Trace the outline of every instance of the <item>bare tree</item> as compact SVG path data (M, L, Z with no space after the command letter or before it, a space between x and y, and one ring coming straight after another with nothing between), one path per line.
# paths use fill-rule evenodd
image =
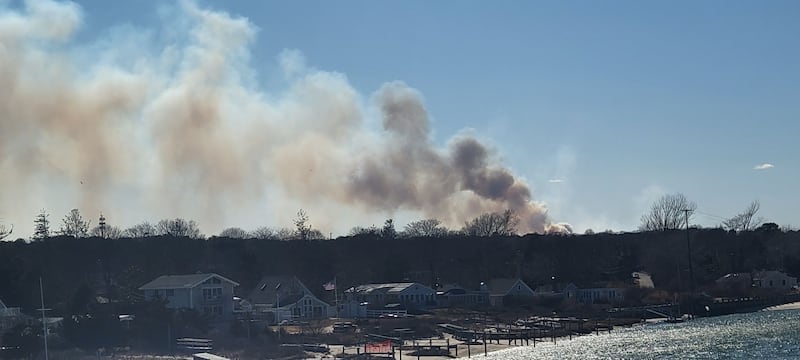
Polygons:
M244 239L251 238L251 235L243 229L236 227L231 227L223 230L218 236L235 239Z
M41 210L37 215L34 221L34 231L33 240L42 240L50 237L50 227L49 214L45 210Z
M275 233L276 238L280 240L290 240L295 239L296 235L295 231L289 228L279 228Z
M350 236L367 235L379 235L380 231L375 225L368 227L364 227L358 226L351 228L350 232L349 233Z
M0 225L0 240L2 240L12 234L13 230L13 226L12 226L9 228L8 228L4 225Z
M402 235L405 237L439 237L447 235L448 229L441 225L440 221L436 219L424 219L409 223L404 228Z
M326 236L319 230L315 229L311 229L308 234L307 237L308 240L322 240L326 239Z
M123 231L123 236L133 238L141 238L156 235L156 230L154 226L147 222L144 222L133 226Z
M695 203L690 201L681 193L665 195L658 199L651 207L650 211L641 217L640 231L658 231L679 229L684 227L686 223L686 212L688 209L688 216L690 220L697 207Z
M485 213L475 218L471 221L465 224L463 231L466 235L475 236L508 236L516 234L516 228L519 222L519 218L514 214L512 210L508 209L502 213Z
M87 236L89 231L90 221L83 219L78 209L72 209L64 218L62 221L62 226L59 232L63 235L75 237L83 237Z
M278 239L277 231L275 229L268 227L264 226L256 229L251 232L251 237L258 239Z
M743 212L732 217L722 222L723 227L728 230L739 231L747 231L752 230L759 226L763 222L763 218L754 218L760 207L760 203L757 201L753 201Z
M179 237L187 237L196 239L205 237L200 232L197 223L193 220L187 220L180 218L174 219L164 219L160 221L157 224L155 228L157 235L169 235Z

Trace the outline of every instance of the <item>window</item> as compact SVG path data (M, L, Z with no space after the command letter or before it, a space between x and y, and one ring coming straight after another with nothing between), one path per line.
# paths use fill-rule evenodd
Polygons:
M174 289L167 289L166 291L166 295L167 297L171 297L174 296Z
M220 287L216 287L214 288L203 288L203 298L206 300L216 299L222 296L222 288Z
M213 277L204 282L204 284L221 284L221 280L219 278Z

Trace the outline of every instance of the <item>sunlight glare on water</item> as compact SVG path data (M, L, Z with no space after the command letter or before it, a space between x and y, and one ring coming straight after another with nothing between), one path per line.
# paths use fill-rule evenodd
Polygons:
M702 318L678 324L651 324L616 330L610 334L592 335L552 343L541 343L536 346L517 347L489 354L488 359L526 360L531 359L752 359L756 358L779 359L800 359L800 310L789 310L785 311L768 311L708 318Z

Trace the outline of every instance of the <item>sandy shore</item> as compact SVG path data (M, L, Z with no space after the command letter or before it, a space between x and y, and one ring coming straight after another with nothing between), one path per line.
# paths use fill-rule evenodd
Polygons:
M789 303L766 308L765 310L771 311L784 310L796 310L800 309L800 302L796 302L794 303Z

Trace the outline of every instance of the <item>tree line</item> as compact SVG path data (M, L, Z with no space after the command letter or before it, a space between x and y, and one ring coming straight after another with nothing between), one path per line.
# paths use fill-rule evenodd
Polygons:
M126 238L141 238L151 236L167 235L202 239L206 238L195 221L181 218L163 219L155 223L143 222L124 229L107 223L105 218L101 213L96 226L91 226L91 221L83 217L78 209L72 209L62 220L57 230L52 230L48 212L41 210L34 219L34 233L30 239L39 240L58 235L77 237ZM382 227L372 226L355 226L349 231L348 236L373 235L386 239L421 237L439 237L463 235L484 237L518 235L519 218L511 209L500 212L491 212L482 214L465 223L460 229L449 229L437 219L425 219L413 221L405 225L401 230L397 230L393 219L387 219ZM680 193L665 195L656 200L641 218L638 231L669 231L688 227L697 211L697 204ZM250 231L237 227L229 227L219 233L219 237L247 239L304 240L329 238L319 230L312 227L307 213L302 209L297 212L292 228L260 227ZM718 227L726 230L741 231L753 230L764 223L764 219L757 216L760 206L759 201L753 201L740 213L721 221ZM12 234L13 228L0 225L0 240L8 237ZM585 233L589 235L595 232L588 228Z
M688 227L697 210L697 204L687 198L684 194L678 193L664 195L655 201L651 206L648 212L642 216L639 231L665 231L681 229ZM763 218L756 216L761 207L759 201L753 201L741 212L729 218L724 219L719 223L718 227L726 230L737 231L750 231L760 226L765 222Z
M203 239L207 237L200 230L196 221L181 218L163 219L155 223L143 222L124 229L118 226L108 224L104 215L100 214L97 225L92 226L91 221L83 216L79 209L72 209L65 215L57 229L53 229L50 219L50 214L45 210L39 211L34 220L34 231L31 240L42 240L54 236L116 238L140 238L165 235ZM410 222L404 226L402 230L397 230L393 219L387 219L382 227L371 226L367 227L356 226L351 229L348 235L377 235L385 239L420 237L439 237L463 234L473 236L497 236L516 235L519 219L511 209L500 213L485 213L467 222L458 230L450 230L437 219L424 219ZM219 233L219 237L242 239L307 240L318 240L327 238L321 231L312 227L307 213L302 209L297 212L292 228L260 227L250 231L237 227L229 227ZM12 234L11 228L0 227L0 240Z

